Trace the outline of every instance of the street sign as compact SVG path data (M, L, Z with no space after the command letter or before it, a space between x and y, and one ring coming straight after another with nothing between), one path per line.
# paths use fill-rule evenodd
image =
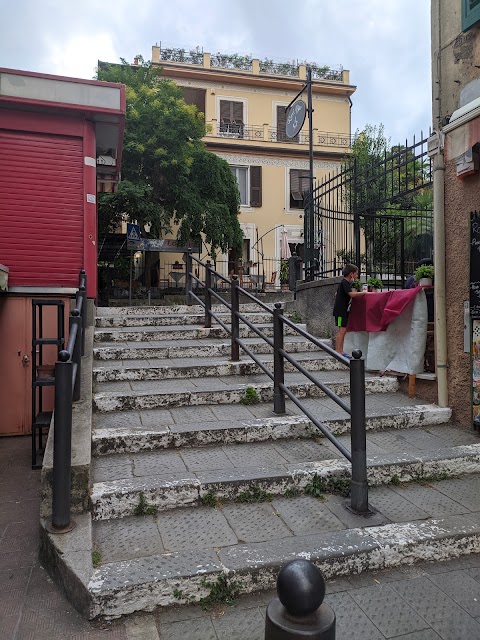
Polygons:
M140 226L136 224L131 223L127 223L127 241L138 242L142 239L141 238Z
M297 100L291 107L288 112L286 123L286 134L288 138L293 138L298 135L299 132L303 126L306 116L307 108L305 102L301 100Z

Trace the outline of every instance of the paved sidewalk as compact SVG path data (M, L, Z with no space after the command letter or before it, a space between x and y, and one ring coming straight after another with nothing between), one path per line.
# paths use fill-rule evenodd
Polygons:
M84 620L66 600L39 564L37 557L39 510L40 472L30 470L30 437L0 439L0 628L0 640L184 640L263 640L265 609L274 592L241 597L235 607L221 607L206 613L197 606L171 608L155 614L141 614L109 623L90 623ZM480 640L480 554L442 563L434 563L334 580L327 584L327 600L337 613L337 640L382 640L389 638L408 640Z

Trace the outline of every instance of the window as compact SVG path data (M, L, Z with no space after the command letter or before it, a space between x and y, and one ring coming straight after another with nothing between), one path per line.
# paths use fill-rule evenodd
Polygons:
M220 126L219 131L221 136L228 137L242 138L243 136L244 121L243 114L243 102L240 102L228 100L220 100Z
M195 105L199 111L204 115L206 111L206 89L200 89L180 86L183 96L185 102L190 105Z
M462 31L466 31L477 23L480 19L480 0L461 0L462 4Z
M305 170L291 169L290 172L290 209L304 209L305 196L309 190L309 172Z
M299 141L299 137L298 133L294 138L289 138L286 134L286 124L287 114L285 111L285 106L277 105L276 111L277 119L276 117L277 127L277 141L297 142Z
M240 194L240 201L242 206L261 207L262 205L262 166L256 166L244 167L240 166L229 166L236 179Z

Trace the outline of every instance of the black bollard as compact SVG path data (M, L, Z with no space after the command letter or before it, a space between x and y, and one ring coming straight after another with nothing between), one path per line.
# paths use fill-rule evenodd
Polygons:
M265 633L265 640L298 640L307 638L311 640L335 640L336 632L336 620L334 612L329 605L323 603L325 592L325 581L321 572L313 563L303 559L297 559L289 562L280 570L277 581L277 596L267 606Z

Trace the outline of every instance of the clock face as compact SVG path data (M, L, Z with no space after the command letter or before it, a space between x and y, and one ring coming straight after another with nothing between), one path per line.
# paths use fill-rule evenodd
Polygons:
M302 127L305 120L307 108L305 102L301 100L297 100L291 107L288 112L286 123L286 133L287 137L292 138L298 134Z

